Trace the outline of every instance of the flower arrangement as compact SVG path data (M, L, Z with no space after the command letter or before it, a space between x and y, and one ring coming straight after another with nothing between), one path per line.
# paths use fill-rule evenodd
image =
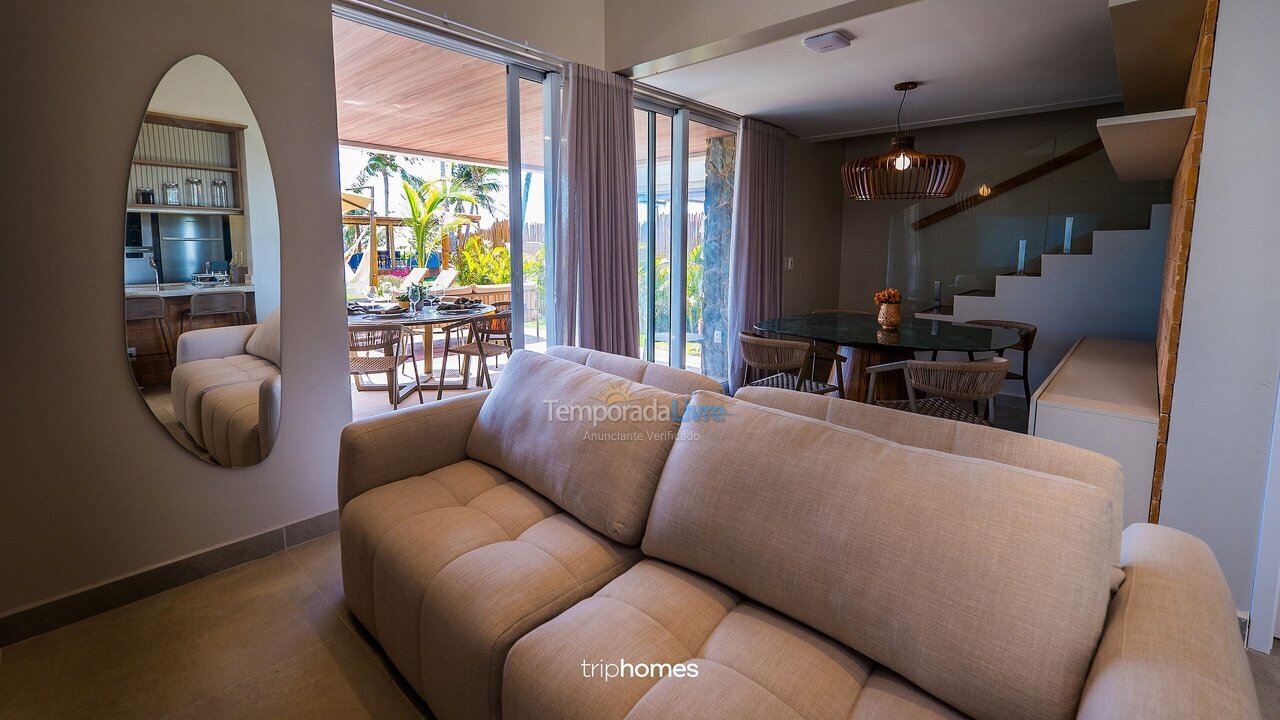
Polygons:
M900 304L902 300L902 296L900 291L894 288L888 288L875 293L874 298L874 302L879 305L888 304Z

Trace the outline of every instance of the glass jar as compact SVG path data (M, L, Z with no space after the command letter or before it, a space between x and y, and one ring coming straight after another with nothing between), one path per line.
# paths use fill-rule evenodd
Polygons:
M203 180L199 178L191 177L186 180L188 187L188 200L187 205L194 207L200 207L204 206L204 191Z
M181 205L181 199L179 185L176 181L168 181L163 184L163 200L165 205Z
M211 206L217 208L226 208L230 207L227 182L221 179L216 179L211 182Z
M142 187L136 188L135 197L135 203L139 205L155 205L155 194L153 189Z

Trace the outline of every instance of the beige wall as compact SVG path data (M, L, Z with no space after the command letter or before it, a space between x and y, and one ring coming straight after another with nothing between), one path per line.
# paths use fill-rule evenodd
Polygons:
M333 220L338 173L329 3L325 0L169 0L119 0L109 3L27 3L18 21L5 24L0 40L16 71L6 74L6 97L20 99L21 112L3 113L5 148L4 197L23 198L23 215L42 219L38 231L10 222L5 244L10 298L21 299L25 309L9 311L7 334L24 352L5 355L4 423L0 449L0 614L335 509L337 434L349 418L340 248ZM170 66L190 54L208 54L235 76L258 120L274 172L279 207L285 380L280 438L268 459L254 468L230 470L207 466L176 445L150 414L132 383L122 340L121 216L134 140L152 92ZM580 61L603 64L602 16L595 4L563 0L508 2L421 2L426 8ZM45 241L50 220L59 223L57 241ZM64 172L67 167L92 168L92 172Z
M793 258L794 269L783 273L784 288L783 311L787 314L796 314L836 306L839 300L842 208L842 194L839 176L839 169L844 157L843 142L808 143L788 135L786 147L784 198L784 255Z

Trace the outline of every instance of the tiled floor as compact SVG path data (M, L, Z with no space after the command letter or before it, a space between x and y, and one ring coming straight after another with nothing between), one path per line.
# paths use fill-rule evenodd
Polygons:
M403 682L345 609L336 533L0 650L0 718L7 720L149 719L336 720L431 718L429 711ZM1248 653L1266 720L1280 720L1280 654Z
M336 719L431 717L419 700L402 690L383 659L347 613L342 590L337 535L333 534L0 650L0 718L7 720L145 718Z

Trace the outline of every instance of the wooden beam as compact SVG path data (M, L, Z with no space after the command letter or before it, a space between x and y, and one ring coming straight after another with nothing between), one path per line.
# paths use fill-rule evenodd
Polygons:
M991 200L1020 186L1026 184L1095 153L1103 149L1103 141L1099 138L1042 163L1011 178L990 187L991 192L985 196L975 194L965 198L912 223L912 229L918 231L948 218L966 211L986 201Z

